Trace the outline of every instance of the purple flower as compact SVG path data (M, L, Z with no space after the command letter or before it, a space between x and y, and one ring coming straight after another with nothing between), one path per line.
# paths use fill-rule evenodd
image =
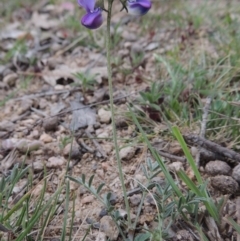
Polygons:
M128 0L127 3L128 12L133 15L143 15L147 13L151 7L151 1L149 0Z
M85 9L87 13L82 17L81 22L84 27L91 29L95 29L101 26L102 22L103 24L102 9L100 8L95 8L95 0L78 0L78 4Z

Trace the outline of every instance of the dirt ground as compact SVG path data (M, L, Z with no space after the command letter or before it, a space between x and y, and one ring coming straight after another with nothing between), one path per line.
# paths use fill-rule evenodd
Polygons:
M100 195L111 192L111 204L124 216L126 211L116 161L112 137L111 114L109 104L105 42L105 22L99 30L89 31L80 25L79 20L83 12L74 1L47 1L27 2L14 7L9 3L12 9L0 19L0 167L1 177L9 176L15 163L32 169L33 184L31 188L31 206L34 210L34 200L38 200L44 185L43 179L48 180L44 199L48 200L60 185L64 185L66 175L79 178L84 174L87 180L94 174L93 186L97 187L101 183L105 183ZM221 22L228 6L228 1L221 1L222 7L214 2L209 3L186 1L175 6L173 1L153 1L153 6L148 16L140 18L131 16L124 12L119 12L119 4L115 3L112 24L112 56L116 125L124 176L131 208L131 219L135 220L143 196L139 184L147 186L149 181L144 174L142 166L155 161L129 113L128 104L134 105L139 116L139 120L152 144L162 157L176 181L183 191L187 186L178 179L177 172L181 169L185 170L189 178L195 182L195 175L186 160L180 144L172 136L169 125L177 125L184 136L194 158L199 160L199 170L204 180L208 180L209 191L215 200L224 197L221 228L215 227L211 220L204 217L199 218L209 240L236 240L240 237L226 219L230 217L239 222L239 215L236 207L239 203L239 190L240 172L237 140L238 136L218 135L221 131L207 131L203 141L197 139L201 133L204 111L212 107L207 106L208 96L193 90L183 72L177 82L186 81L186 85L177 101L183 103L191 116L187 121L169 112L169 122L167 122L159 111L141 102L140 92L148 93L152 82L167 83L172 77L167 64L156 62L156 56L165 56L178 54L177 60L187 65L189 60L204 53L208 58L217 59L225 54L210 41L215 30L211 25L197 24L198 19L193 17L195 12L209 4L214 11L214 3ZM72 240L106 240L106 235L111 240L122 240L113 222L108 217L102 203L84 187L71 181L70 186L70 198L67 221L67 235L69 235L69 225L73 225ZM138 220L136 234L146 229L154 230L158 226L156 205L152 195L156 190L152 188L146 195ZM44 240L60 240L65 210L66 193L62 192L59 197L59 207L56 213L44 231ZM180 218L172 224L166 240L203 240L192 226ZM9 201L11 208L27 191L28 176L23 176L15 186ZM196 96L200 99L198 108L201 118L193 120L196 114L193 110ZM157 100L159 106L169 101L168 93L164 93ZM159 182L166 180L162 172L155 177L154 181ZM35 237L37 226L33 228L32 241ZM72 223L73 207L75 216ZM208 120L212 117L205 113ZM191 81L196 81L196 74ZM240 102L235 98L235 104ZM8 224L14 224L13 219ZM16 238L13 234L12 241ZM210 144L205 142L211 140ZM156 238L152 240L163 240Z

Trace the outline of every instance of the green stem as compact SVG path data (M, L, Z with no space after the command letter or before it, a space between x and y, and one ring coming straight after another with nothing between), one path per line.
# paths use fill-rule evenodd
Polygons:
M106 41L107 57L108 77L109 93L110 101L110 105L112 117L112 125L113 139L117 162L119 173L119 175L122 187L124 198L126 209L128 216L128 224L129 230L131 227L130 209L129 205L126 189L124 181L124 176L123 174L121 161L119 153L119 149L117 141L117 134L115 122L114 108L113 95L112 75L111 58L111 36L110 31L111 17L111 13L113 0L109 0L108 3L107 25L107 37Z

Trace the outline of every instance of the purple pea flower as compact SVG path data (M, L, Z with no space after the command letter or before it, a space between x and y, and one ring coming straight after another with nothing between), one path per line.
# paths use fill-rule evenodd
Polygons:
M128 0L127 3L127 8L129 13L133 15L143 15L147 13L151 7L151 1L149 0Z
M99 7L95 8L95 0L78 0L78 4L85 9L87 13L82 17L81 22L84 27L91 29L95 29L101 26L102 22L103 24L102 9Z

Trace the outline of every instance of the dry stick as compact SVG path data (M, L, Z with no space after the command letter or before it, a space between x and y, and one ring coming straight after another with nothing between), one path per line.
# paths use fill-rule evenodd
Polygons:
M206 100L205 106L203 110L203 113L201 125L200 137L204 138L206 130L207 119L210 106L211 102L211 98L209 96ZM196 164L199 169L200 161L200 147L198 144L198 151L196 157Z
M211 141L205 139L196 135L185 135L184 137L185 141L189 144L193 144L197 145L217 154L221 155L226 158L233 160L235 162L240 162L240 154L232 150L221 146Z
M80 88L72 88L74 89L66 90L59 90L49 91L41 93L38 93L27 95L20 97L19 97L12 99L14 101L28 99L32 99L40 97L55 95L60 94L70 93L75 92L80 90Z
M107 155L106 154L100 145L94 138L89 131L85 130L85 132L89 139L90 137L92 139L95 146L100 154L105 158L107 158Z
M240 225L240 197L238 197L236 201L236 208L237 210L236 209L237 221L238 225ZM237 241L240 241L240 235L237 231Z
M159 155L160 155L171 160L183 162L186 162L186 158L170 154L162 151L158 151Z

